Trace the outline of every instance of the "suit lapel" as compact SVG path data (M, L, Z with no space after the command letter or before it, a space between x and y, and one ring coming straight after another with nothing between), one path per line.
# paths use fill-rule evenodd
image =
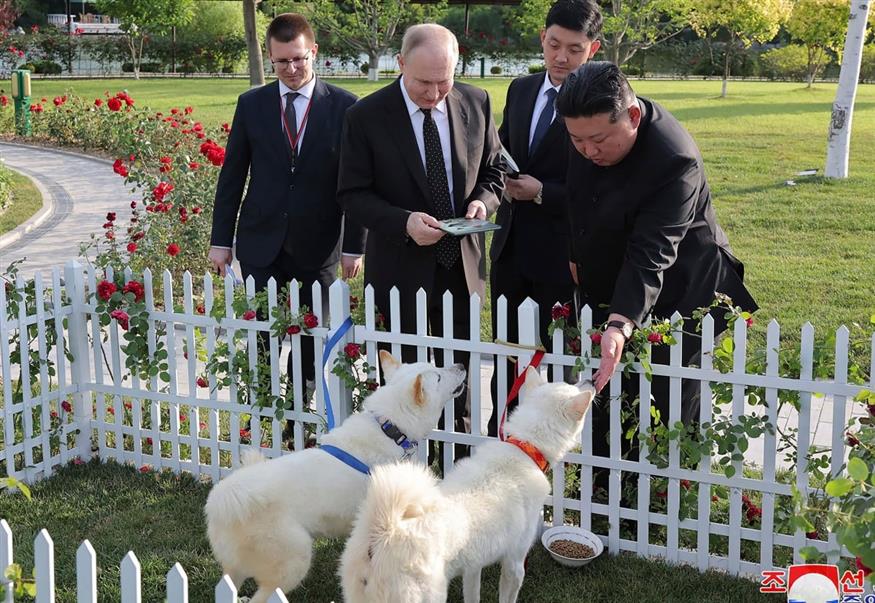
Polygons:
M557 114L537 148L534 151L533 156L528 158L527 167L529 167L539 158L550 149L558 142L562 132L565 128L564 123L564 118Z
M307 119L304 135L300 145L296 165L299 168L305 164L320 140L324 136L329 132L330 124L330 89L317 77L312 96L312 101Z
M277 80L263 87L263 93L259 102L260 106L260 115L264 116L263 123L265 139L274 150L273 156L285 158L286 164L291 160L287 144L284 139L285 135L282 128L281 113L281 100L279 94L279 84Z
M474 137L467 136L468 116L465 106L462 102L462 95L453 87L446 100L450 126L451 144L451 157L453 176L453 192L455 212L457 216L464 215L466 208L461 207L465 199L466 179L468 171L468 141L473 142Z
M543 77L530 78L529 85L521 93L520 102L516 104L514 120L518 125L513 134L511 153L522 169L526 169L529 162L529 136L534 109L540 87L543 83Z
M412 123L400 87L400 78L390 85L395 88L392 94L392 102L385 116L387 124L385 130L392 133L400 152L407 166L420 188L424 198L431 206L431 196L428 185L425 170L413 130Z

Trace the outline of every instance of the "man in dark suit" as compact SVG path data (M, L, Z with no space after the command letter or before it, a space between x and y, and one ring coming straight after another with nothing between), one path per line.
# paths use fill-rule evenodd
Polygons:
M558 0L549 10L540 36L546 72L515 79L510 85L499 135L501 142L515 160L521 172L518 178L508 177L504 196L495 221L503 227L494 234L490 251L491 262L492 334L497 334L497 299L502 295L506 297L508 310L507 341L518 341L517 307L528 297L538 303L541 342L549 348L547 328L551 321L551 309L554 304L569 302L572 298L574 285L568 263L568 230L565 186L569 149L568 135L562 117L555 114L555 100L567 75L598 52L602 18L598 5L592 0ZM491 385L493 409L489 422L489 435L497 435L497 421L498 371L494 372ZM508 363L506 372L509 390L515 376L514 364Z
M429 323L433 334L443 334L442 295L446 290L453 294L453 336L467 338L470 329L469 295L476 292L483 298L485 291L485 239L482 233L460 237L445 235L437 221L453 217L484 218L496 210L502 187L500 147L487 94L482 90L452 81L459 51L455 35L437 24L411 26L405 33L399 58L402 78L364 98L347 112L341 152L338 198L346 213L369 229L365 282L374 286L377 305L393 324L399 317L401 332L416 333L416 291L422 287L427 294ZM467 394L463 392L455 402L455 431L470 431ZM401 317L390 315L389 292L394 285L400 290ZM415 359L415 349L407 345L402 354L408 360ZM468 363L468 354L456 353L454 361ZM479 378L479 366L468 371L471 379Z
M741 309L752 312L758 307L743 283L743 264L733 256L726 236L716 220L700 152L689 133L663 106L636 96L618 67L608 62L589 62L569 76L557 100L557 111L564 116L571 141L578 152L571 155L568 168L569 213L572 231L572 256L582 302L593 308L594 324L607 321L601 340L601 361L594 378L596 389L601 391L614 373L633 328L640 327L649 315L667 319L676 311L688 318L696 308L710 305L717 292L729 295ZM682 419L686 425L699 419L699 382L682 382ZM668 378L654 378L652 386L653 404L668 419ZM607 451L598 433L607 433L606 404L601 411L593 413L593 450ZM695 337L687 337L682 354L684 365L696 363L700 352ZM668 360L668 346L654 346L653 361L662 364ZM631 398L637 395L637 379L624 380L623 389ZM714 316L718 333L726 327L722 316ZM684 331L692 331L688 320Z
M272 276L280 289L293 278L302 283L301 302L312 308L312 286L315 281L323 285L323 310L327 312L327 287L335 280L338 262L342 261L342 276L353 278L360 268L365 236L364 229L345 219L336 198L340 138L345 110L356 101L355 95L317 79L312 68L318 51L313 31L304 16L290 13L277 16L267 28L266 45L279 80L244 93L239 97L216 191L209 258L217 272L223 276L232 259L231 250L236 229L236 253L244 278L252 275L257 289L264 289ZM305 379L314 379L313 340L304 337L302 348L302 363ZM344 253L341 261L341 232Z

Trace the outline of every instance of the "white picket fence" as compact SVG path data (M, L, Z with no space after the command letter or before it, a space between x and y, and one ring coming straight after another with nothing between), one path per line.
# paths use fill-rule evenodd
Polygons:
M166 326L163 341L169 354L169 384L160 384L156 375L145 382L125 371L118 325L101 328L93 300L99 278L92 270L72 263L54 270L48 283L36 275L36 311L7 318L8 293L0 286L0 356L3 384L3 447L0 453L6 474L31 482L50 476L56 468L77 458L100 458L220 479L239 463L240 453L247 446L259 446L268 457L283 454L281 434L285 419L293 419L295 448L303 448L305 423L318 433L324 430L324 396L318 384L324 343L350 314L349 288L340 280L329 289L330 325L324 326L320 288L313 287L313 308L320 325L310 332L315 342L317 385L310 405L305 404L300 353L303 333L287 337L284 344L270 337L271 389L279 395L286 354L294 355L294 406L277 418L274 409L240 405L235 387L217 392L215 375L208 375L210 388L198 388L197 377L205 375L203 359L193 352L200 346L211 356L221 341L231 345L236 331L246 332L250 367L256 366L256 334L268 331L278 300L276 283L269 284L269 320L241 320L232 310L232 280L226 278L224 298L216 300L212 276L203 276L203 313L196 312L192 276L184 274L181 309L174 310L175 286L169 273L161 274L162 305L156 304L151 273L141 275L150 325L150 350L156 349L156 325ZM812 546L829 553L828 562L838 561L836 535L820 540L775 531L776 498L791 496L791 485L776 479L777 439L773 434L763 436L762 477L744 476L740 460L732 461L737 473L731 478L712 470L711 458L704 458L696 470L682 467L677 442L669 446L669 466L661 469L648 462L644 445L639 462L620 458L620 374L610 382L611 458L593 456L589 421L583 431L580 452L571 453L553 469L554 494L544 503L559 524L569 511L576 512L582 527L598 531L611 553L631 551L705 569L717 568L735 575L759 576L762 570L774 569L775 547L788 547L798 563L802 547ZM813 377L814 329L806 324L801 333L801 377L778 377L779 324L771 322L767 332L767 369L764 374L746 374L747 328L743 320L734 323L734 368L727 374L713 368L714 332L711 318L702 322L702 367L681 367L682 334L667 365L652 365L652 373L671 378L669 423L680 418L680 379L699 380L702 394L701 422L713 420L712 387L719 382L732 386L731 418L735 422L745 414L745 388L764 388L770 422L778 424L778 390L799 391L798 450L808 451L812 432L812 396L832 396L831 472L837 475L846 460L845 433L849 401L863 388L848 382L848 331L844 326L836 331L835 370L830 381ZM365 290L364 324L356 324L333 351L327 367L347 342L363 344L369 365L377 365L377 343L388 343L397 357L402 344L417 346L419 360L427 360L431 349L444 349L447 364L459 350L471 353L472 434L453 432L453 401L445 407L447 429L433 431L430 440L477 445L486 439L480 400L491 395L476 374L483 361L516 356L521 367L528 363L538 342L536 305L527 300L517 312L521 346L480 340L481 306L475 295L470 299L471 317L469 332L436 337L427 334L424 292L417 297L417 333L378 330L373 291ZM557 332L541 365L557 381L578 358L564 354L562 332ZM80 601L93 601L93 549L84 542L77 555ZM351 412L350 397L340 378L324 370L335 416L341 421ZM44 531L37 538L37 568L47 593L51 591L52 565L51 540ZM763 493L761 527L742 526L742 491ZM11 356L10 336L34 324L39 334L30 350L21 350L19 374ZM40 357L37 393L23 387L22 400L13 403L12 379L30 380L28 352ZM688 480L697 487L697 518L679 518L681 480ZM139 568L132 552L123 561L122 577L131 601L139 601ZM712 488L719 486L729 490L729 521L723 524L711 516ZM184 570L177 565L168 574L168 601L186 601ZM637 474L637 509L621 505L622 473ZM609 469L607 503L593 500L593 468ZM666 512L651 509L651 479L667 478ZM640 421L650 424L650 384L639 367L641 391ZM493 310L498 313L496 340L505 341L510 316L503 298ZM808 493L807 454L799 454L794 485ZM571 496L564 494L565 472L580 470L580 489ZM500 413L506 397L505 361L497 362ZM0 565L12 561L9 529L4 525ZM236 600L230 583L224 580L216 589L217 602ZM638 522L635 539L620 537L623 519ZM744 559L741 548L745 540L759 546L758 560ZM444 325L452 325L452 300L448 293L443 299ZM240 442L244 414L252 416L249 443ZM728 555L712 551L711 537L726 539ZM651 525L665 529L665 542L651 542ZM399 314L399 296L392 292L387 315ZM289 304L293 313L300 309L299 290L294 286ZM681 545L681 533L695 532L697 546ZM580 315L583 331L591 326L591 312L585 307ZM580 357L589 356L592 345L588 337L582 337ZM442 446L447 468L452 465L454 446ZM59 429L50 431L52 412L58 412ZM215 306L224 308L221 320L210 317ZM56 344L48 347L46 333L53 330ZM250 298L255 292L251 280L244 285ZM419 447L420 460L425 460L427 446Z

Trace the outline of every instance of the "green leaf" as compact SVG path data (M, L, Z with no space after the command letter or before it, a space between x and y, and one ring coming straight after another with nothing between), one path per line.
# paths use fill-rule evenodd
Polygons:
M847 469L850 476L852 479L860 481L865 481L869 475L869 468L863 460L857 457L854 457L849 460Z
M825 489L828 494L833 497L841 497L849 493L854 488L854 483L852 480L845 478L838 478L828 482Z
M731 465L727 465L724 469L724 473L727 478L731 478L735 475L736 471L735 467Z

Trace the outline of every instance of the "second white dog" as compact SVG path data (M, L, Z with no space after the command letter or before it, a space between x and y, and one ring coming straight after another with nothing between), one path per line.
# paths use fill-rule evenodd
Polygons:
M515 603L524 577L524 559L535 538L540 510L550 489L544 471L577 443L585 416L595 392L590 386L581 391L573 385L545 383L534 369L528 369L525 385L526 397L506 423L508 442L492 441L478 447L474 456L461 461L439 486L427 468L413 464L388 464L373 471L372 481L341 560L340 574L346 603L444 603L449 580L462 574L465 603L479 602L481 569L501 560L500 603Z
M214 486L209 495L205 509L209 540L216 558L238 588L246 577L254 577L259 587L250 603L264 603L278 586L286 593L296 587L306 574L311 562L313 537L344 537L349 533L356 510L365 494L369 479L367 475L326 452L325 448L339 449L370 467L400 459L404 453L402 444L423 439L436 424L445 402L458 394L463 386L466 374L462 365L439 369L428 363L400 364L387 352L382 351L380 357L386 384L366 399L363 412L351 416L322 439L323 449L311 448L261 463L260 455L244 460L244 466Z

